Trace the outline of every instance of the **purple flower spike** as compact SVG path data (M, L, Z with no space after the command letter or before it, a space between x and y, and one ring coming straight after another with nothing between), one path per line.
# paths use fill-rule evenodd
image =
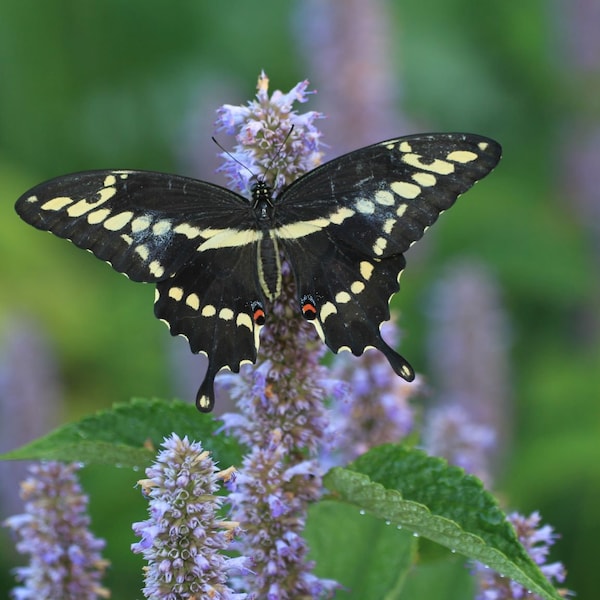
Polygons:
M387 360L380 352L368 351L359 357L351 357L346 353L337 355L333 361L332 378L338 383L331 392L334 396L341 391L343 397L336 401L332 410L332 428L334 432L336 453L330 457L326 457L328 462L338 464L350 461L374 446L388 442L399 442L411 432L414 424L414 413L409 400L420 391L421 384L419 379L409 383L398 377L390 370ZM394 323L390 321L383 324L382 333L392 346L397 345L398 331ZM344 388L340 386L341 381L348 382Z
M475 475L490 487L492 478L489 472L489 458L495 446L496 438L494 430L488 426L476 423L466 411L460 406L451 404L432 409L427 416L423 434L424 447L429 454L445 458L451 464L461 467L471 474Z
M221 154L225 164L218 170L224 172L229 179L232 187L242 193L249 194L253 176L264 176L276 191L320 164L322 155L319 149L320 133L313 123L315 119L322 117L319 113L312 111L299 115L293 109L294 101L307 102L307 81L299 83L287 94L277 91L269 97L268 90L269 81L264 72L259 76L257 98L244 106L223 105L218 111L217 129L232 135L236 133L237 145L231 155Z
M240 375L222 374L215 382L237 402L239 413L223 415L224 427L252 450L245 458L229 498L233 516L245 530L240 542L242 552L252 558L252 571L242 578L240 586L262 598L277 600L304 598L318 599L330 597L339 586L336 582L317 578L311 573L315 565L307 559L308 547L302 536L308 505L319 498L321 487L321 470L315 458L325 439L327 424L323 402L329 389L335 387L328 380L327 370L318 363L324 350L312 327L300 315L300 310L290 311L290 306L298 306L290 266L282 260L282 292L269 308L269 326L261 333L261 350L254 368L242 369ZM256 99L243 108L226 106L219 111L218 127L238 134L234 157L245 155L244 168L226 156L223 168L233 183L244 181L239 191L247 191L252 175L265 178L276 191L318 165L322 156L319 148L320 132L312 125L318 114L310 111L299 116L293 109L293 103L307 101L307 82L301 82L288 93L275 92L269 96L267 79L263 72L259 79Z
M220 552L228 548L237 530L237 523L221 520L218 515L223 499L215 494L219 488L219 481L231 479L231 469L219 471L208 452L203 450L201 444L173 434L165 440L154 464L146 470L148 478L139 482L145 494L150 498L149 520L132 524L133 531L143 539L131 545L133 552L142 554L148 563L145 573L144 595L153 600L212 598L223 600L244 600L248 595L235 593L227 584L229 573L243 570L245 558L229 558Z
M17 539L17 551L30 556L29 566L15 569L16 579L24 584L12 590L12 597L21 600L48 598L59 598L63 600L93 600L110 597L108 590L102 587L100 582L109 563L100 556L105 545L104 541L93 536L89 529L90 520L86 512L88 499L83 493L75 474L79 467L73 463L69 465L57 462L47 462L33 465L29 469L31 476L21 484L21 496L25 503L25 513L7 518L3 524L10 528Z

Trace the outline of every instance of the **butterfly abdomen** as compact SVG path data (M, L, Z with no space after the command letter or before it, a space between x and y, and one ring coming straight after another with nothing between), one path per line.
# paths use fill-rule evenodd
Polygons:
M281 291L281 268L280 253L276 237L271 232L265 231L263 236L257 248L257 264L259 284L265 296L272 301L280 295Z

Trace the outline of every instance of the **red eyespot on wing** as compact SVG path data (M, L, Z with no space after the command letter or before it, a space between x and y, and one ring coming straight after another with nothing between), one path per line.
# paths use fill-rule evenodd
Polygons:
M264 325L266 319L264 310L262 308L258 307L254 309L253 314L253 319L256 324L260 326Z
M305 319L310 320L314 320L317 314L317 311L315 305L310 302L307 302L302 305L302 312Z

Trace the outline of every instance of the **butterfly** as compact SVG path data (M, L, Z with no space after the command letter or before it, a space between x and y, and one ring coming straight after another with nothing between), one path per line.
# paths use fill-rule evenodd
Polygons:
M171 335L185 335L193 352L207 356L208 368L195 400L200 412L210 412L214 405L214 376L225 367L237 373L243 363L256 363L261 328L268 320L268 305L280 295L282 282L281 256L289 263L294 277L300 312L334 353L347 349L358 356L371 346L381 351L397 374L410 382L415 377L411 365L382 339L379 326L390 318L389 301L399 289L399 277L405 266L404 254L461 194L490 172L500 160L501 148L497 142L479 135L459 133L434 133L401 137L361 148L327 162L302 176L276 195L263 178L256 177L250 199L211 183L177 175L137 170L97 170L64 175L36 186L17 199L16 210L23 220L39 229L49 231L89 251L132 280L156 284L154 314L169 325Z

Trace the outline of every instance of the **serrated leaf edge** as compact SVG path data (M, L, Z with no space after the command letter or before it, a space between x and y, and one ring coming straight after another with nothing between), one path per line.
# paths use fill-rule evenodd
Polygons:
M334 492L341 493L343 501L378 517L407 528L417 535L431 540L471 559L476 560L501 574L510 578L524 586L529 590L547 599L562 600L557 591L547 582L550 589L544 589L534 581L513 562L500 551L490 546L480 537L465 531L455 521L433 514L427 506L416 502L404 499L400 491L388 489L381 484L370 479L367 475L336 466L325 475L324 482L327 488ZM424 519L433 520L437 527L433 530L418 523ZM396 506L395 510L385 510L390 506ZM376 505L384 505L380 509Z

